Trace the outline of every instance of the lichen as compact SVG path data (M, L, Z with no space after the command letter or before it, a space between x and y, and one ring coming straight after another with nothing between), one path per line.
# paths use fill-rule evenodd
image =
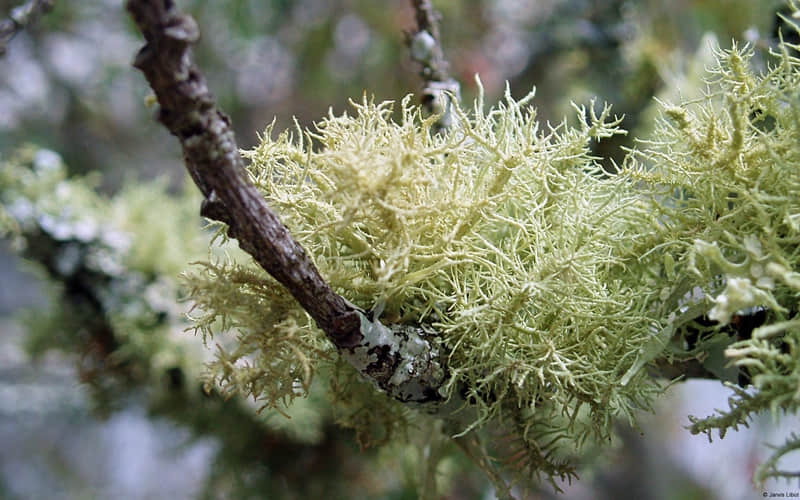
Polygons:
M406 98L400 105L400 122L392 121L392 103L354 102L355 115L329 116L312 131L284 132L273 140L271 127L258 147L248 153L252 178L337 292L365 310L380 308L385 324L426 325L436 332L451 378L441 390L448 396L469 402L475 416L452 431L462 434L494 418L518 420L524 415L543 423L567 418L571 426L559 425L560 432L576 432L562 446L571 450L577 442L608 436L612 420L647 405L661 385L638 369L630 373L628 384L619 380L636 362L636 352L646 351L660 325L649 312L658 292L625 271L637 258L628 250L637 243L644 208L626 176L605 176L589 154L592 140L621 132L608 107L577 107L577 124L540 128L529 96L517 101L507 94L505 102L486 111L480 99L471 112L455 108L462 126L445 135L430 133L435 117L427 118ZM308 374L291 369L301 365L310 370L329 362L323 336L278 286L250 287L249 282L270 283L269 277L249 263L215 267L213 277L192 280L200 310L211 311L209 318L224 318L222 329L235 328L241 340L230 354L222 350L217 377L235 390L242 390L272 405L295 396L289 388L293 379L307 385ZM287 324L291 324L295 351L274 346L286 336ZM230 287L222 285L244 272L248 278ZM590 415L591 425L575 424L578 415ZM213 334L213 321L202 320L201 329ZM250 364L236 370L245 350Z
M191 208L197 205L197 195L182 197L168 194L164 182L144 183L126 188L112 198L98 194L93 178L68 178L66 167L57 153L29 145L19 148L0 163L0 234L10 236L15 248L51 286L45 288L54 295L51 305L25 314L30 331L26 339L27 349L34 358L53 348L79 354L82 374L90 381L95 404L102 408L112 402L133 381L159 383L159 378L172 369L197 376L201 370L188 360L187 352L200 357L202 350L186 336L179 334L186 326L183 307L177 302L180 295L176 274L186 265L186 260L204 255L208 239L199 231L201 222ZM152 217L153 205L169 213L170 217ZM122 365L137 375L129 378L120 375Z
M363 313L359 312L363 342L355 348L342 350L341 354L358 371L368 377L380 388L399 401L422 404L442 400L442 395L435 390L441 386L445 375L445 370L438 358L439 352L433 344L436 332L422 326L394 325L388 327L377 321L372 320ZM383 366L378 355L379 350L382 358L394 361L393 366ZM380 365L376 370L370 365ZM435 406L429 411L435 411Z
M665 281L662 276L655 277L670 296L680 296L690 291L701 300L674 317L677 339L686 339L703 331L695 352L711 352L721 337L715 333L726 327L740 334L726 342L725 361L746 375L751 387L744 389L728 383L732 391L729 409L703 419L692 417L690 429L693 433L725 432L745 424L759 412L796 414L800 407L798 392L800 365L797 350L800 332L797 327L800 257L798 250L800 202L800 122L796 119L800 110L800 62L788 53L794 47L782 42L765 74L755 74L750 68L751 49L738 47L714 53L719 63L711 69L705 97L679 106L667 105L665 118L659 122L652 139L634 154L639 163L630 169L631 177L644 183L652 193L650 211L662 222L650 229L658 233L659 253L671 255L680 279ZM771 477L791 476L775 467L778 458L797 445L797 436L790 437L756 473L757 483ZM757 314L765 319L751 332L737 328L744 318ZM703 315L717 323L711 330L695 321Z
M592 141L622 132L609 106L576 106L577 119L554 126L537 122L532 93L517 101L507 92L504 101L487 110L480 95L471 110L453 107L458 124L445 133L431 133L437 116L428 117L406 97L399 105L365 99L353 105L353 114L330 115L310 130L297 129L276 134L270 125L255 150L246 151L251 177L338 293L365 310L373 310L386 325L424 325L432 331L450 377L439 391L459 404L450 408L446 433L462 437L490 422L504 422L517 437L517 469L569 477L569 459L590 443L608 439L614 420L635 421L636 411L649 406L664 384L645 369L658 363L713 358L714 370L723 371L718 354L750 372L756 392L738 391L723 419L694 420L693 431L725 430L761 410L797 412L799 402L788 373L796 373L798 289L800 189L799 62L783 51L766 74L757 76L749 67L752 50L735 47L714 53L720 64L711 71L707 96L690 103L666 104L651 139L641 142L616 172L604 172L590 155ZM416 417L373 391L339 361L322 333L276 283L251 262L209 264L189 277L201 316L199 327L206 335L234 329L239 340L230 351L221 348L212 375L232 391L244 391L274 407L304 392L316 370L334 373L339 402L361 408L368 393L374 419L362 412L348 421L361 429L402 427ZM733 344L720 328L753 308L768 312L766 322L751 338ZM689 345L688 336L706 331Z

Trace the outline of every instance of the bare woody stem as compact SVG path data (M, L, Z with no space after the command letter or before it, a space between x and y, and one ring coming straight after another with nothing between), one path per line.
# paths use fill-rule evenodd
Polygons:
M284 286L334 342L338 347L348 347L355 342L361 324L355 308L330 288L303 249L267 205L261 193L249 182L228 116L218 109L203 76L191 59L190 45L199 39L199 30L192 17L179 13L171 0L131 1L126 5L147 42L136 57L134 65L144 73L159 102L158 120L180 140L187 168L191 176L206 198L202 212L204 216L224 222L229 225L229 233L264 269Z
M5 54L7 45L14 36L22 29L29 24L33 22L42 14L47 12L52 9L55 0L31 0L12 9L8 18L0 21L0 56Z
M421 64L420 75L424 82L424 86L420 102L430 113L442 115L436 127L437 131L451 127L455 122L455 116L451 109L451 99L460 100L460 84L449 74L449 65L444 56L438 26L439 14L434 10L430 0L411 0L417 23L417 29L406 34L411 54L411 58Z
M423 32L427 33L432 39L434 43L430 48L430 57L425 60L416 59L423 64L422 75L426 81L435 81L444 82L450 79L449 69L449 65L445 58L443 53L438 25L440 14L435 11L430 0L411 0L412 4L414 8L417 25L417 31L410 35L413 43L413 37ZM412 53L412 58L416 55Z
M134 65L144 73L159 102L158 120L181 142L186 168L205 198L200 214L228 224L228 232L257 263L287 289L352 365L391 396L402 401L418 403L439 403L443 398L439 390L447 373L439 362L440 355L433 345L431 329L410 325L395 325L387 327L334 292L318 271L304 250L270 209L262 195L249 180L239 152L229 118L217 107L203 76L192 60L190 46L199 39L198 25L190 16L179 13L171 0L128 0L127 7L147 42L137 55Z

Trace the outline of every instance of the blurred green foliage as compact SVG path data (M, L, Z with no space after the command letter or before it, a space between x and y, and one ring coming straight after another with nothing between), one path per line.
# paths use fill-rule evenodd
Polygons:
M669 2L608 0L470 1L433 2L443 15L442 34L454 75L462 81L466 103L475 97L474 74L481 74L488 103L498 100L508 79L515 95L524 95L536 85L539 115L543 121L559 122L570 113L569 101L585 104L592 97L614 103L616 112L626 115L625 129L634 129L639 115L670 74L681 73L686 56L695 52L705 31L712 30L725 47L732 38L743 39L745 30L768 38L779 1L719 0ZM290 126L293 115L305 126L324 115L329 107L342 113L349 98L359 99L364 91L380 100L397 99L420 88L415 66L405 54L403 31L415 27L409 0L378 2L363 0L236 0L225 3L187 0L180 6L195 16L203 32L196 56L224 110L232 116L242 147L255 146L257 134L276 116L279 130ZM152 113L141 104L149 91L140 75L130 70L129 64L141 41L117 0L56 4L54 11L12 41L8 55L0 63L0 151L7 151L12 145L29 141L59 152L74 172L105 171L104 186L116 188L131 171L150 177L167 173L177 185L182 175L177 146L151 118ZM2 0L0 12L7 12L17 0ZM603 150L614 152L617 141Z

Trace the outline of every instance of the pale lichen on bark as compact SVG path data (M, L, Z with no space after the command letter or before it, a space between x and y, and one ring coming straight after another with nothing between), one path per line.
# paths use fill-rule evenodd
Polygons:
M362 367L362 373L370 379L370 366L396 366L401 347L407 340L393 338L396 331L388 329L376 320L367 320L364 312L333 291L302 248L266 203L265 199L248 180L228 117L218 109L201 73L192 61L190 47L199 39L199 28L191 17L178 13L172 0L129 0L127 7L148 42L136 57L135 66L145 74L159 102L158 118L181 142L188 171L206 198L202 208L202 214L227 224L229 235L269 273L289 291L340 351L346 354L366 349L376 358L373 363ZM409 374L410 379L400 384L377 383L393 396L420 402L430 401L439 387L426 387L430 383L442 383L443 377L429 377L432 372L438 373L441 369L430 344L423 344L429 351L420 353L419 359L426 359L430 366ZM377 331L389 334L377 337L371 334Z
M420 404L441 402L446 398L438 389L444 384L446 371L440 360L439 351L434 342L436 334L434 330L421 326L399 325L385 326L378 321L373 320L363 313L359 313L361 320L361 331L364 335L362 343L356 347L342 350L342 354L356 369L365 374L381 389L399 401ZM431 411L437 409L432 406Z
M718 53L717 93L691 106L670 107L655 133L659 140L644 144L611 176L591 157L591 141L623 133L607 105L599 116L576 105L578 124L541 127L530 104L534 94L485 109L480 97L471 115L451 101L459 127L437 135L443 125L404 99L397 121L391 103L354 103L356 115L328 116L313 132L285 133L274 139L268 129L261 144L247 154L255 187L246 182L227 119L217 111L195 68L182 71L188 81L158 74L160 56L185 61L186 45L159 47L160 34L144 27L155 47L138 59L162 103L161 119L182 139L191 173L207 198L203 213L226 223L245 251L288 289L356 370L397 400L442 406L447 396L462 397L478 410L464 433L489 421L516 423L528 462L548 476L571 470L556 452L574 452L573 444L610 440L613 422L649 406L665 385L649 369L666 366L685 369L731 337L709 315L723 322L740 318L743 307L761 307L767 312L757 327L733 329L745 339L726 351L763 396L753 401L742 391L722 420L693 421L695 433L728 428L767 404L797 412L796 400L785 399L796 386L781 370L797 370L796 346L797 276L797 120L798 62L787 56L744 97L740 92L748 54L738 49ZM242 337L255 346L273 331L297 336L316 332L299 309L247 319L222 299L211 306L240 322ZM424 16L410 44L428 82L447 81L436 69L438 34ZM276 379L275 361L291 366L299 356L295 345L283 352L247 351ZM751 109L763 109L778 124L768 131L752 126ZM301 246L265 205L267 197L328 279L326 284ZM385 327L368 308L382 302L394 324ZM281 288L264 286L265 292L250 303L286 297ZM719 244L721 258L702 250ZM218 285L207 278L203 291L213 292ZM284 394L269 392L267 399L276 404ZM186 104L198 115L179 116ZM727 287L715 288L722 269ZM703 300L696 304L688 300L698 291ZM197 90L188 96L171 95L187 89ZM754 251L756 240L769 256ZM740 266L748 258L756 265Z

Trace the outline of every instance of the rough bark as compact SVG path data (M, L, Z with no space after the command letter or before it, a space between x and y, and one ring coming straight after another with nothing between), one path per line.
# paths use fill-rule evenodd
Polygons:
M204 216L227 223L229 235L269 273L287 289L349 361L364 375L397 399L420 403L439 402L442 398L438 390L445 376L427 329L402 325L386 327L333 291L317 270L308 255L268 206L263 196L248 179L228 117L218 108L201 72L193 62L190 47L199 37L198 27L194 19L179 12L170 0L128 0L127 7L147 42L138 54L133 65L143 72L159 102L158 120L180 140L187 169L205 197L201 212Z
M415 17L417 24L417 31L408 35L413 44L414 37L423 32L427 33L432 39L433 43L430 47L430 56L424 59L415 57L416 53L411 55L423 65L422 76L426 81L431 80L441 82L447 81L451 78L449 72L449 65L445 58L441 44L440 34L438 26L440 15L434 10L430 0L411 0L415 13Z

